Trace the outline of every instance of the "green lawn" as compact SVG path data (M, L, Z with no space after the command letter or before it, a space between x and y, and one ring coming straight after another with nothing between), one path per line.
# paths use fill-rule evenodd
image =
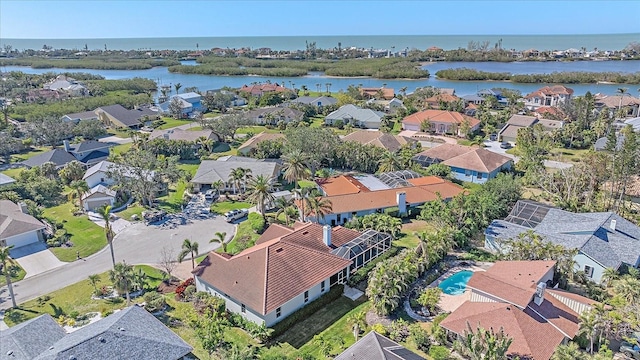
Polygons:
M581 161L584 156L591 150L588 149L575 149L557 148L550 151L550 159L553 160L567 162L577 162Z
M213 152L212 156L216 158L223 156L232 155L237 155L237 148L232 148L229 144L225 143L217 143L216 147L214 148L212 152Z
M165 123L157 128L162 130L167 129L168 129L182 125L188 124L193 122L194 121L190 119L184 120L186 119L176 119L169 117L163 117L162 119Z
M200 160L183 160L178 164L178 168L187 172L192 176L194 176L197 171L197 170L200 165Z
M402 248L415 249L418 244L418 237L414 234L417 232L419 233L423 231L434 231L433 227L424 221L418 220L412 220L408 223L403 224L400 235L397 240L393 240L394 245Z
M71 235L70 240L74 245L71 247L63 247L51 248L51 250L61 261L70 262L77 259L76 251L79 252L81 257L86 257L95 253L107 245L103 228L90 221L86 215L74 216L72 213L74 206L71 202L67 202L58 206L44 209L44 217L54 220L59 223L63 223L64 229Z
M184 192L186 188L187 183L181 179L177 184L173 185L169 188L168 195L162 196L157 199L159 203L159 208L164 210L170 213L176 213L182 211L183 197Z
M239 223L236 229L236 233L234 237L227 245L227 253L234 254L234 255L249 247L253 245L260 236L252 229L249 221L246 220ZM247 239L247 244L240 244L240 239Z
M264 126L246 126L248 127L243 127L238 129L236 132L238 134L245 134L250 133L257 134L262 132L273 133L277 133L282 132L278 129L268 129Z
M189 131L199 131L203 129L203 127L201 126L194 126L187 129Z
M10 273L12 282L16 282L21 280L25 277L26 273L22 267L21 267L17 261L15 261L10 265L11 267L11 271ZM1 272L0 270L0 286L2 286L6 285L6 278L4 274L4 270L3 268Z
M26 152L22 152L17 154L14 154L10 156L10 161L11 163L20 162L45 152L52 150L52 148L47 146L48 147L32 147L30 151Z
M251 207L253 205L246 202L238 201L225 201L221 202L217 202L211 205L211 212L218 214L223 214L231 210L247 208Z
M79 314L84 314L90 312L100 312L118 309L127 306L124 301L91 300L91 295L94 290L87 279L66 287L41 297L38 299L31 300L21 304L16 309L8 310L5 314L5 321L7 325L12 326L45 313L53 315L68 314L76 310ZM162 275L161 271L146 265L141 265L134 268L141 268L147 275L147 289L155 289L162 279ZM108 272L99 274L101 280L98 286L110 286L112 285L108 278ZM131 299L135 302L142 302L142 297L135 299ZM43 301L47 296L49 300Z
M127 152L133 145L133 143L127 143L125 144L120 144L113 147L110 149L111 154L122 154Z
M130 220L132 215L136 214L140 220L142 217L141 213L145 210L145 208L137 203L133 203L126 209L115 214L118 216L123 219L128 220Z
M1 172L4 174L17 180L17 179L19 176L19 174L26 168L16 168L12 169L9 169Z

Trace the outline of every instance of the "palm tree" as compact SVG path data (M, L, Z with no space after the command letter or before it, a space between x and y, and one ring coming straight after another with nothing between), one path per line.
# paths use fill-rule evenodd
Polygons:
M82 197L89 189L88 184L83 180L76 180L71 182L72 183L68 186L73 190L69 193L70 200L74 198L77 198L79 202L79 208L83 210L83 201Z
M100 216L105 223L104 232L105 230L105 235L109 245L112 261L114 268L116 264L113 246L113 241L115 234L111 227L111 211L112 207L110 205L106 205L96 210Z
M225 184L224 183L222 180L218 180L211 184L213 189L214 189L219 193L222 188L223 188Z
M298 182L308 176L309 170L308 163L309 157L304 153L299 150L295 150L281 157L284 162L283 177L286 181L290 183L295 182L295 188L298 188Z
M14 264L14 260L10 256L10 251L13 245L9 246L4 246L0 247L0 269L4 273L6 282L12 302L13 307L17 306L11 280L11 272L9 266Z
M174 85L176 92L176 94L178 94L181 87L182 87L181 83L177 83Z
M400 163L397 155L393 152L385 151L383 155L379 162L378 172L382 173L387 172L391 172L400 170Z
M329 199L315 196L309 196L302 201L306 201L307 215L312 213L315 214L316 222L319 223L321 218L324 220L326 214L330 213L332 210L332 204Z
M244 178L245 174L243 169L241 168L236 168L231 170L229 177L233 185L234 191L234 195L236 194L236 190L239 188L241 183Z
M119 294L125 293L126 295L127 306L131 305L130 304L130 290L134 281L135 273L132 265L128 265L124 262L121 263L117 263L112 270L109 271L109 278L113 285Z
M221 246L224 253L227 253L227 243L225 242L226 234L227 236L226 232L216 232L215 234L215 238L212 239L208 242L213 243L219 243Z
M620 98L619 105L618 113L621 113L622 106L622 102L625 95L628 91L628 88L618 88L616 91L617 94L620 94Z
M569 342L568 344L564 345L559 345L556 349L551 358L551 360L583 360L586 358L584 353L580 349L577 343L573 342Z
M256 177L251 179L249 183L248 197L247 198L250 202L255 203L263 218L265 217L265 212L267 204L272 204L275 200L274 196L271 194L273 179L272 177L267 177L263 175L259 175Z
M247 184L248 180L252 178L252 170L249 168L242 168L243 173L243 177L242 181L243 185L243 191L245 191L246 193L247 188Z
M640 298L640 280L631 276L627 275L618 280L613 283L613 287L616 294L619 295L628 302L632 303L635 299Z
M619 275L618 271L613 268L605 268L602 275L601 279L604 283L605 282L607 287L611 287L614 281L619 279L620 277L620 273Z
M362 330L366 328L366 319L365 321L366 314L364 311L360 311L347 316L347 323L352 330L356 341L358 340L359 335Z
M503 327L496 332L492 329L486 330L482 328L477 328L474 332L467 321L467 328L461 338L454 343L454 349L462 355L472 360L497 359L507 359L506 355L509 347L514 340L505 333Z
M594 342L598 328L598 323L595 314L591 311L587 311L582 313L580 317L580 325L579 334L583 335L589 339L590 343L590 354L593 354Z
M94 288L94 289L97 293L97 284L100 283L101 280L99 275L97 274L93 274L88 276L88 279L90 283Z
M285 219L285 223L288 227L289 225L289 223L298 216L298 211L294 206L290 206L286 208L285 207L284 213Z
M179 253L178 260L180 263L184 260L186 256L190 254L191 256L192 265L192 269L195 269L195 258L198 253L198 249L199 245L196 241L191 242L188 238L183 241L181 253Z

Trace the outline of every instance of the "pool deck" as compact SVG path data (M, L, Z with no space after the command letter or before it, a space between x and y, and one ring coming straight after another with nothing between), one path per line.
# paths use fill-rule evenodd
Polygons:
M436 287L443 281L450 276L458 272L466 270L475 272L480 271L487 271L485 270L493 264L491 263L475 263L467 261L462 261L450 269L429 285L428 287ZM466 289L464 293L460 295L449 295L443 292L441 295L438 307L445 312L453 312L465 302L470 299L471 289Z

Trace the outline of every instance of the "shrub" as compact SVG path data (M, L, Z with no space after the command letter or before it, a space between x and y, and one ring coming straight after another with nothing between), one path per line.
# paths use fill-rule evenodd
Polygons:
M75 319L79 317L79 312L74 310L75 311L73 311L69 313L69 317L72 319Z
M265 219L258 213L250 213L248 216L248 220L250 224L251 229L256 233L260 234L263 232L265 225Z
M418 324L412 324L409 328L410 333L410 337L418 349L424 352L427 352L431 346L431 340L427 331Z
M446 360L450 358L450 350L443 346L432 346L429 351L429 356L435 360Z
M373 331L374 331L382 335L386 335L387 334L387 330L384 325L380 324L381 323L376 323L371 327Z
M404 342L410 334L409 327L407 321L403 319L399 319L392 322L388 328L389 332L389 337L393 340L397 342Z
M429 312L433 313L440 299L440 294L441 296L442 290L438 287L432 287L424 290L420 295L417 301L419 304L427 308Z
M392 246L387 252L370 262L363 267L357 270L351 274L347 283L349 286L354 287L361 282L367 280L369 273L378 263L396 255L400 250L398 247Z
M193 296L196 292L196 286L194 285L190 285L186 287L184 292L183 293L183 297L186 299L192 299Z
M143 297L146 304L145 309L150 312L154 312L162 309L165 307L166 303L164 296L163 296L157 292L147 292Z
M187 287L194 284L194 280L193 278L189 278L181 283L179 285L176 289L176 295L178 299L182 300L186 297L184 297L184 293Z

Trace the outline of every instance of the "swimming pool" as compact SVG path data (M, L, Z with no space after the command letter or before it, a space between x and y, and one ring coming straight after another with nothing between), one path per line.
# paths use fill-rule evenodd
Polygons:
M445 294L452 295L459 295L463 294L466 289L467 284L469 280L473 274L474 271L464 270L456 273L448 277L441 282L438 286Z

